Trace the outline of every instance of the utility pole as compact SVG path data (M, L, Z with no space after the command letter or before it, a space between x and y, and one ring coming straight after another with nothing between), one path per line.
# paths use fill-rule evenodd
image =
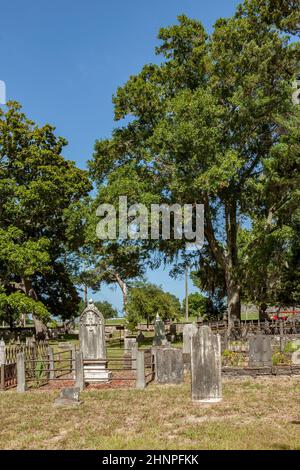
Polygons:
M0 105L5 105L6 103L6 86L4 81L0 80Z
M189 312L188 295L188 265L186 265L185 272L185 317L188 322L189 316Z

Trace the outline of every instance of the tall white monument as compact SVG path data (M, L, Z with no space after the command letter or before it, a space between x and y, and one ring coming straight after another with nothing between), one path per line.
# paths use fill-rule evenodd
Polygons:
M84 381L88 383L105 383L110 381L111 377L111 373L107 368L107 361L105 337L105 321L103 316L96 306L94 305L93 300L90 300L87 307L85 308L80 317L79 337L80 345L80 350L83 354L84 374Z

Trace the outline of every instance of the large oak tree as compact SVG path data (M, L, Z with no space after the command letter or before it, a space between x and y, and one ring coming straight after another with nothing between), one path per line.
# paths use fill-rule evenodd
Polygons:
M228 303L229 314L239 315L243 274L247 260L257 246L289 220L299 203L299 147L295 136L299 135L299 109L291 102L292 86L299 60L299 43L289 41L281 31L297 32L297 10L294 2L284 2L285 9L284 18L280 18L278 9L271 15L269 1L245 1L232 18L217 20L211 37L207 35L201 23L183 16L179 16L179 24L159 30L160 45L155 52L164 58L159 65L151 64L144 66L140 73L130 77L127 83L118 89L114 101L116 120L126 120L114 131L111 139L97 141L94 156L90 164L93 177L113 202L129 188L130 196L136 188L135 202L188 203L203 203L205 207L205 256L216 268L224 281ZM161 249L166 257L172 257L175 252L184 253L185 245L178 242L156 244L145 241L145 249ZM242 250L239 240L243 238Z

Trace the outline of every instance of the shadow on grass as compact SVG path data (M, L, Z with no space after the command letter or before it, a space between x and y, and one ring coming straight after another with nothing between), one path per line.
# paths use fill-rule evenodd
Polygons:
M300 446L294 447L292 447L286 444L276 443L274 443L271 447L272 449L277 450L300 450Z

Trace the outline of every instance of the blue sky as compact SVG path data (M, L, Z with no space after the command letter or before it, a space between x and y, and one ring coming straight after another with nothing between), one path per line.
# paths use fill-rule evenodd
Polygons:
M48 122L56 126L58 134L64 136L70 142L63 154L68 158L76 161L79 167L86 168L86 162L92 155L95 139L108 137L116 124L113 119L112 97L118 86L124 84L130 75L137 73L145 63L158 61L153 51L158 42L156 38L159 28L175 23L177 15L184 13L201 21L209 32L217 18L232 15L238 2L234 0L114 0L107 1L99 0L53 0L49 1L41 0L15 0L11 2L1 2L0 11L0 80L6 81L7 97L21 102L27 115L41 125ZM170 279L167 270L161 269L147 274L149 281L159 284L182 299L184 295L184 280ZM119 310L121 306L121 296L118 290L104 288L94 297L111 301Z

